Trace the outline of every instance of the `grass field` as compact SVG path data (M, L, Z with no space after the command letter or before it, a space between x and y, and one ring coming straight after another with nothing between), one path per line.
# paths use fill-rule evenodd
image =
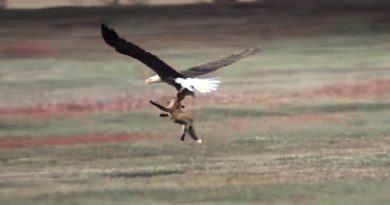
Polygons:
M1 204L268 204L280 205L295 204L362 204L390 204L390 177L390 22L389 13L385 10L352 10L270 9L254 6L220 7L202 5L194 7L113 8L60 9L28 11L7 11L0 13L0 193ZM101 21L107 22L125 37L159 56L176 68L183 69L222 57L249 47L262 46L263 52L211 74L220 77L223 82L218 92L207 95L198 95L195 100L188 99L188 107L196 115L195 128L205 143L197 144L188 139L184 142L179 141L180 127L166 120L158 118L158 112L148 104L149 98L163 103L173 95L174 90L162 84L146 86L143 81L153 73L137 61L118 54L104 44L100 37L99 25Z

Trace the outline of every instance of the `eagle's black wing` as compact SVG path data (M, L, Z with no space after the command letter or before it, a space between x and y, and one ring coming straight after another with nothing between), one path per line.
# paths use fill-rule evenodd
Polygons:
M229 65L241 59L252 55L257 53L261 51L261 49L259 48L249 48L239 53L228 56L215 61L209 62L205 64L198 66L192 67L188 69L179 72L185 76L189 77L193 77L206 74L214 71L218 69Z
M182 77L183 76L157 57L134 44L125 40L118 35L115 30L109 28L104 24L102 24L101 27L102 36L106 43L112 47L114 47L116 51L122 54L130 56L138 60L146 65L156 72L160 76L162 80L168 81L172 81L174 79L178 77Z

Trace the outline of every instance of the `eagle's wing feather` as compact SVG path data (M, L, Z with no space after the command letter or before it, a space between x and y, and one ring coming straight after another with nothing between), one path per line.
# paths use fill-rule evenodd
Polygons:
M175 78L183 76L156 56L148 52L136 45L132 43L127 41L119 36L116 31L108 27L102 23L101 28L102 36L106 43L112 47L114 47L116 51L122 54L130 56L138 60L146 65L156 72L162 79L167 78Z
M252 55L257 53L261 51L261 49L259 48L249 48L239 53L233 54L215 61L209 62L205 64L198 66L192 67L188 69L181 71L180 72L185 76L189 77L193 77L206 74L214 71L218 69L229 65L232 64L241 59Z

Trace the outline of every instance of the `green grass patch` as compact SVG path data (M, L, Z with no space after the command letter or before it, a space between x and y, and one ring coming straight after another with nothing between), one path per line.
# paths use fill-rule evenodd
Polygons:
M130 112L124 113L119 112L115 113L104 113L71 115L54 115L53 117L33 118L23 118L1 119L0 122L0 136L4 137L17 136L42 137L51 137L75 135L90 134L98 134L121 133L133 132L144 133L157 133L153 130L159 131L164 130L164 121L156 117L156 114L147 112ZM152 124L154 129L150 128Z
M176 187L140 188L124 188L92 191L94 190L77 191L62 193L44 194L32 197L12 198L7 198L4 202L13 205L27 200L33 204L95 204L126 204L130 203L145 204L170 204L174 203L187 204L278 204L317 204L321 205L336 204L382 204L386 204L390 199L387 193L390 191L390 185L388 180L358 180L354 181L348 180L339 180L330 182L322 182L292 183L254 186L228 185L217 187L212 186L196 188L186 187Z

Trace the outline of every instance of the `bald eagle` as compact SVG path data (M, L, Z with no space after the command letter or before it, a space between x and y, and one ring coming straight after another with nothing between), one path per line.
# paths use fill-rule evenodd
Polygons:
M224 58L198 66L192 67L186 70L179 72L177 71L154 55L148 52L136 45L120 37L113 28L108 28L105 24L101 24L102 37L107 44L115 49L119 53L133 57L143 63L158 74L145 80L145 83L149 84L153 83L164 82L175 87L177 91L177 98L180 102L186 95L194 95L194 91L202 93L208 93L216 90L220 82L217 78L196 78L196 76L202 75L216 70L220 68L231 64L243 58L255 54L261 50L257 48L251 48L237 54L234 54Z

